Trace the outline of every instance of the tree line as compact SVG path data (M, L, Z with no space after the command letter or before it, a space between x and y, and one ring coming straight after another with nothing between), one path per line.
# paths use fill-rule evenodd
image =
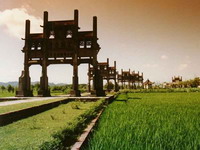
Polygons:
M56 92L69 93L71 91L72 87L72 85L70 84L68 85L57 85L49 86L50 91L52 92ZM14 93L16 90L17 92L17 87L13 86L9 84L9 85L6 86L2 85L0 87L1 92L5 92ZM31 90L35 91L39 91L40 87L40 84L38 83L31 85ZM80 84L79 87L80 91L83 92L87 91L87 84Z
M196 78L184 81L180 82L179 84L186 88L196 88L200 86L200 78L198 77L196 77Z
M7 92L12 93L10 92L14 93L16 91L16 87L13 86L9 84L9 85L6 86L2 85L0 86L1 92L9 91Z

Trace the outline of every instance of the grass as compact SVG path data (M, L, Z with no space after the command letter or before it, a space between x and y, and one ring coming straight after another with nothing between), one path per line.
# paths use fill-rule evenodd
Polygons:
M68 95L66 93L60 92L51 92L51 96L55 96L64 95Z
M15 95L15 91L14 93L10 92L6 91L8 90L2 91L0 89L0 97L14 97Z
M200 148L200 93L128 93L127 96L124 92L124 94L119 95L117 99L106 109L101 117L98 125L93 134L89 140L89 144L83 149L88 150L134 150L199 150Z
M67 94L61 91L50 91L51 96L57 96L61 95L65 95ZM38 91L34 90L33 89L33 94L34 96L38 96Z
M4 106L0 106L0 114L5 113L6 113L19 110L31 107L38 106L40 105L49 103L59 101L64 99L66 98L57 98L53 99L40 101L31 102L27 102L19 104L16 104Z
M12 92L8 92L7 90L1 91L0 89L0 97L15 97L16 93L15 95L15 91L14 93ZM55 92L51 91L51 96L64 95L66 95L66 93L61 92L63 91ZM37 96L37 94L38 96L37 91L34 90L33 93L34 96Z
M71 132L75 131L75 128L78 123L82 115L82 120L87 120L83 116L86 112L98 106L102 103L102 101L99 101L95 102L71 102L67 104L64 104L58 107L26 119L18 121L6 126L2 127L0 127L0 149L3 150L16 150L21 149L19 150L29 149L33 150L38 149L52 149L52 145L51 143L55 143L55 141L60 141L57 139L63 138L64 135L60 134L61 133L66 130L66 128L70 129ZM72 105L77 105L79 109L74 109ZM72 133L70 136L73 137ZM48 148L49 145L51 148Z

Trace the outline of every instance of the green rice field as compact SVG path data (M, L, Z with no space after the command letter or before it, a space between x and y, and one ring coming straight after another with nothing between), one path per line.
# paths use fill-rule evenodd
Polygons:
M102 115L96 128L90 137L88 143L83 150L200 150L200 93L196 92L197 93L128 93L120 94L114 102L108 106Z

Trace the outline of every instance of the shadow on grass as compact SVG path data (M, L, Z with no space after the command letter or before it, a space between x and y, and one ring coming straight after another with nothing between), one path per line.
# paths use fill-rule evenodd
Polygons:
M119 100L114 100L117 101L126 102L128 100L121 99L117 99Z
M142 98L136 97L128 97L128 99L116 99L115 101L127 102L129 100L140 100Z
M136 97L128 97L128 101L129 100L141 99L142 98Z

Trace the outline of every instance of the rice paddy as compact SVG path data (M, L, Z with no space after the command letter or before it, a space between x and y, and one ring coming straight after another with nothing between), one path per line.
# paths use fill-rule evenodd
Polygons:
M119 95L117 99L110 105L106 109L100 119L99 123L93 133L90 137L88 143L83 150L199 150L200 148L200 93L127 93L129 94L124 93L124 94Z

